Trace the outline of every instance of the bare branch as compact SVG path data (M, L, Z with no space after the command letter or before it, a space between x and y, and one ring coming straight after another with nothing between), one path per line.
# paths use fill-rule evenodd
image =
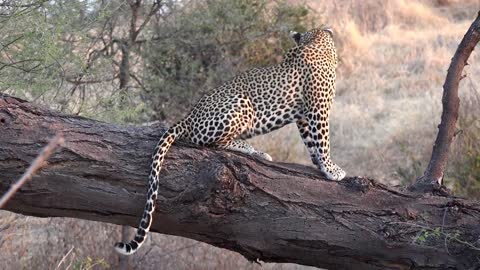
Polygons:
M62 264L63 263L64 263L66 259L70 254L73 251L74 247L73 245L71 248L62 258L55 269L56 270L60 269L60 267ZM69 268L64 268L67 269Z
M24 37L24 35L22 34L12 40L6 43L5 44L1 43L0 44L2 47L0 49L0 53L3 50L7 49L9 46L16 42Z
M41 59L26 59L24 60L14 61L10 63L5 63L0 61L1 67L0 65L0 70L4 69L5 68L12 68L20 70L24 72L29 73L34 71L39 67L42 65L43 60ZM20 66L27 63L36 63L33 67L27 68Z
M439 190L443 182L444 171L447 165L449 150L456 131L456 123L458 118L459 104L458 90L460 81L463 77L462 72L472 51L480 40L480 10L478 16L471 25L459 45L451 62L443 88L444 92L442 98L443 110L439 127L439 131L433 147L431 158L427 168L423 176L418 179L411 187L412 190L427 192Z
M161 1L154 1L154 2L150 10L146 17L142 23L135 31L134 38L132 41L136 41L138 36L143 29L148 23L151 19L153 15L157 13L160 9L162 5L161 6Z
M0 208L2 208L13 195L37 172L41 167L45 165L45 161L51 156L56 148L64 142L64 138L60 135L56 135L35 159L27 170L17 182L13 184L9 190L1 197L0 202Z

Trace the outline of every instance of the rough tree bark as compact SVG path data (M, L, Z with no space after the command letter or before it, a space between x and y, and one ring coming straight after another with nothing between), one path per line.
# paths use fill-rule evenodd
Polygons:
M459 108L459 101L458 91L460 80L463 78L462 73L465 66L470 55L480 40L480 10L477 17L469 28L458 47L452 59L443 88L443 94L442 101L443 109L437 137L433 147L431 158L424 175L418 179L411 188L412 190L423 191L431 191L438 190L443 183L443 179L444 171L447 165L449 150L455 134Z
M153 231L187 237L239 252L249 259L270 262L288 262L334 269L478 269L480 265L480 203L453 197L421 194L389 188L366 178L352 177L340 182L325 181L314 168L297 165L273 163L253 159L237 153L190 146L180 142L169 152L163 169L157 209L154 218ZM61 133L65 139L65 146L50 159L48 164L7 203L4 209L26 215L71 217L136 226L143 208L150 154L163 129L157 126L141 127L122 127L74 116L63 115L15 98L3 97L0 101L0 193L4 192L23 172L30 162L54 134ZM117 239L112 239L112 243L103 243L108 248Z

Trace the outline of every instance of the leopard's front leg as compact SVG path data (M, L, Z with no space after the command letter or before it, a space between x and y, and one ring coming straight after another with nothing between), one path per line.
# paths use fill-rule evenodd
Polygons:
M310 134L310 130L308 122L305 117L304 119L297 120L296 124L303 142L309 152L312 162L314 165L318 165L317 155L316 152L314 143Z
M332 92L307 93L304 98L305 104L304 119L297 120L297 127L298 127L304 142L309 151L312 161L329 180L342 180L346 174L344 170L331 161L330 154L329 121L330 109L332 104L333 98Z
M328 117L327 119L319 113L308 113L305 120L300 120L297 124L303 140L310 154L312 161L329 180L342 180L346 174L344 170L331 161L330 154L329 129ZM319 121L314 119L320 119Z

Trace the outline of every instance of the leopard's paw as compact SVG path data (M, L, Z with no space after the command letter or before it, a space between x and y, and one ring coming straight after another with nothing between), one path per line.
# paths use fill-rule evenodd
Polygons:
M272 161L273 160L271 156L269 154L259 151L257 151L253 154L256 156L262 159L264 159L268 161Z
M327 163L323 163L318 166L320 170L325 176L328 180L336 181L340 181L341 180L346 176L346 172L337 165L332 162L325 162Z

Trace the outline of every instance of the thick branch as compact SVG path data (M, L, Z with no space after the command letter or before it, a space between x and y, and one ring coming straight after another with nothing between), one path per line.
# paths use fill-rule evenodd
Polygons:
M258 259L269 262L289 262L335 269L472 269L479 264L480 206L478 202L443 196L421 196L388 188L368 179L355 177L339 182L324 181L315 169L298 165L273 163L255 160L237 153L188 146L178 142L169 153L163 169L157 209L154 218L153 231L187 237L239 252L252 261ZM24 171L30 162L53 134L62 133L65 139L64 147L49 159L49 163L6 204L7 210L28 215L72 217L136 226L143 208L150 154L163 130L157 127L120 127L79 117L62 115L14 98L0 98L0 193L4 192ZM107 249L118 239L112 239L112 243L103 243Z
M478 16L470 27L459 45L451 62L443 88L443 95L442 100L443 110L439 127L439 131L434 145L431 158L428 166L423 176L419 178L412 187L416 190L430 191L435 189L442 185L443 175L445 169L447 165L448 157L450 146L455 134L459 108L459 100L458 91L459 83L462 78L462 73L465 66L470 55L480 40L480 10Z

